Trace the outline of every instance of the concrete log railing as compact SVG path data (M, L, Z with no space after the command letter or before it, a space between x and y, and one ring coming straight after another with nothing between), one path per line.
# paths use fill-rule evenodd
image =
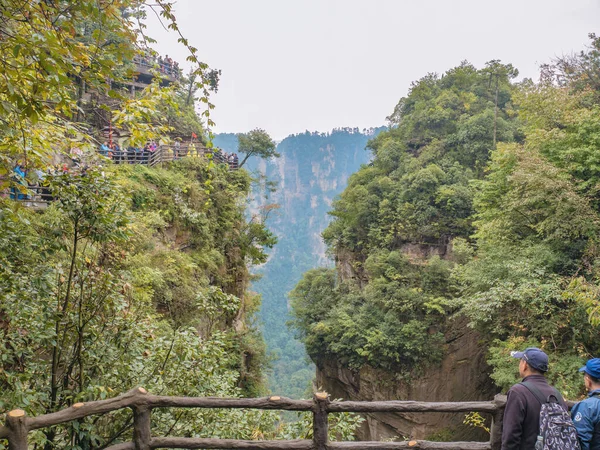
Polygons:
M133 412L133 441L112 445L104 450L147 450L161 448L205 449L290 450L325 450L392 449L499 450L501 445L500 439L502 414L506 400L504 396L497 396L493 401L457 402L379 401L374 402L354 401L338 402L329 400L327 392L316 393L312 400L297 400L276 396L257 398L221 398L173 397L152 395L140 387L112 399L75 404L69 408L57 412L30 418L20 409L10 411L7 415L5 425L0 428L0 439L8 439L9 450L28 450L28 433L34 430L54 426L94 415L99 415L129 407ZM151 415L154 408L213 408L311 411L313 415L313 440L241 440L202 438L156 437L151 435ZM383 412L433 412L456 413L477 412L490 414L492 418L491 439L487 442L437 442L418 440L394 442L363 441L335 442L328 441L328 414L338 412L372 413Z

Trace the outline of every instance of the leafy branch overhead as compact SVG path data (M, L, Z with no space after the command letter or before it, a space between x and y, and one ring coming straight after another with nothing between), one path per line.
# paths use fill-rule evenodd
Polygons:
M149 11L159 14L168 27L179 35L179 40L189 51L193 89L200 92L198 99L205 107L202 116L208 126L212 126L210 111L214 107L209 100L210 91L216 90L220 71L211 70L198 56L198 52L180 32L173 10L173 3L164 1L152 2L133 0L108 1L82 0L75 2L3 2L0 29L0 63L3 73L0 82L0 175L7 173L19 159L33 166L42 166L58 152L68 152L74 147L92 149L99 138L92 125L103 109L117 114L117 125L134 133L133 143L160 138L173 131L170 125L131 111L141 112L154 108L156 102L174 104L172 89L161 85L160 76L156 76L155 85L148 88L139 99L131 99L128 87L137 71L133 59L152 52L149 48L153 41L145 32L144 18ZM127 111L127 102L134 106Z

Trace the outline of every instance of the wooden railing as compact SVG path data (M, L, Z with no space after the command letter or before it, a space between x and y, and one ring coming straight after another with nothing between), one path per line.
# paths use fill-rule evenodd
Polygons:
M28 450L28 433L34 430L54 426L94 415L98 415L130 407L133 412L133 441L112 445L104 450L145 450L161 448L206 449L252 449L319 450L398 449L499 450L501 446L501 426L505 397L499 395L492 401L456 402L376 401L372 402L358 401L330 401L326 393L316 393L312 400L294 400L277 396L258 398L223 398L173 397L152 395L142 388L136 388L120 396L106 400L75 404L69 408L57 412L29 418L22 409L12 410L7 414L6 423L0 430L0 438L8 439L9 450ZM242 440L203 438L157 437L151 435L151 415L154 408L212 408L311 411L313 415L313 440ZM393 412L403 413L412 412L424 413L428 412L453 413L478 412L492 415L491 439L487 442L438 442L418 440L389 442L369 441L328 441L328 414L340 412L370 413Z

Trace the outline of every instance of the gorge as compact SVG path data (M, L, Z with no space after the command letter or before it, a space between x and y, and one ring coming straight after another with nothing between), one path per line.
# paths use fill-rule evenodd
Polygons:
M355 128L341 128L328 133L307 132L289 136L278 144L277 150L282 156L271 160L249 159L248 170L264 177L275 185L275 192L268 192L263 183L256 184L250 204L251 214L257 214L268 205L276 205L280 208L271 211L267 226L277 235L278 243L269 254L268 262L253 271L262 278L253 282L253 289L262 295L262 304L259 316L268 351L273 352L272 371L269 376L269 386L272 392L296 398L304 398L311 389L311 382L314 377L314 367L308 360L303 346L285 324L289 319L287 296L304 272L320 265L332 265L333 261L328 257L320 235L330 221L328 214L333 200L345 187L349 176L370 160L370 153L365 148L368 141L384 129L359 130ZM231 135L216 135L214 145L234 153L237 149L237 137Z

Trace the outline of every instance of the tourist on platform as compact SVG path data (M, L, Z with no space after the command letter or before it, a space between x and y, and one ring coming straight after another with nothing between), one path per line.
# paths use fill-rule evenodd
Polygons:
M503 418L502 450L531 450L535 448L540 428L540 413L542 404L537 397L538 392L546 398L551 396L556 398L559 404L567 411L567 406L559 392L553 387L548 384L544 375L548 370L548 355L540 349L531 347L522 352L512 352L511 356L519 359L519 373L522 378L522 382L512 386L507 393L507 400Z
M584 381L585 387L588 392L588 397L574 406L571 413L574 424L576 428L580 445L582 450L600 450L600 358L594 358L587 361L586 365L578 370L584 374Z
M135 160L135 153L136 155L135 148L132 146L128 146L126 151L127 157L127 161L129 164L133 164Z
M49 185L46 179L47 173L39 169L38 168L35 172L37 176L37 185L38 187L37 191L40 197L43 202L49 202L53 200L49 186Z
M83 151L77 146L74 147L70 149L70 157L72 161L75 165L79 165L81 161L83 155Z
M110 149L106 140L100 147L100 154L103 156L108 156Z
M114 154L113 159L116 164L120 164L124 162L124 158L122 149L121 148L118 143L115 143L114 145L113 156Z
M26 179L27 173L26 165L20 162L13 168L13 178L15 183L20 185L24 187L23 189L19 188L15 187L16 186L11 187L11 191L10 198L13 199L20 200L29 199L28 195L25 194L21 191L25 190L24 188L28 186Z

